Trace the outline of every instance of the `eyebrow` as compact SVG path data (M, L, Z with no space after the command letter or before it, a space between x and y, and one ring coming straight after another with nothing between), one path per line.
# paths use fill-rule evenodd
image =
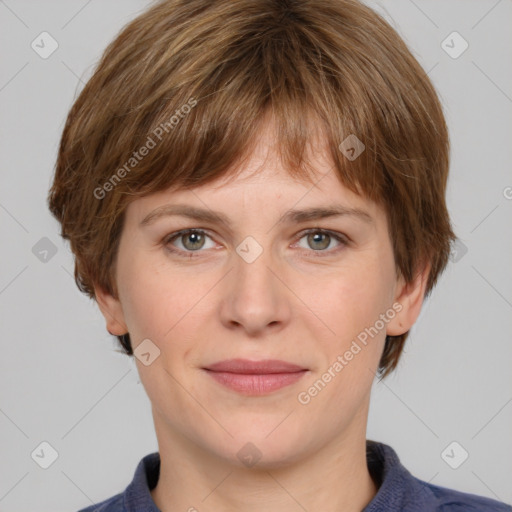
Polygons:
M289 210L281 217L277 224L296 223L333 217L348 216L358 219L368 224L372 224L374 221L373 217L365 211L359 208L351 208L340 205L334 205L325 207L315 207L299 210ZM143 227L153 223L159 218L169 216L180 216L204 222L218 223L227 227L231 227L231 222L227 216L222 213L187 205L176 204L172 205L164 205L152 211L140 222L140 226Z

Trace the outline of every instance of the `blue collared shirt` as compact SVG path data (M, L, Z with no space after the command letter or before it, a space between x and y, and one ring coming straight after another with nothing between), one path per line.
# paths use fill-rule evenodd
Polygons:
M378 492L362 512L512 512L512 506L491 499L430 484L415 477L401 464L395 451L387 445L367 440L367 458L369 471L378 488ZM159 477L160 461L159 453L155 452L146 456L139 462L132 481L125 491L96 505L90 506L78 512L160 512L152 499L150 492L156 485Z

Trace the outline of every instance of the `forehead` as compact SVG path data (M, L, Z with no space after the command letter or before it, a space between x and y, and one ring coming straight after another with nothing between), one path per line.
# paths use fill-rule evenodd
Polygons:
M339 205L348 208L364 210L371 216L376 218L383 215L383 211L372 201L367 198L355 193L342 184L320 132L314 132L306 149L309 174L309 178L299 177L285 168L279 150L275 142L275 125L268 121L262 124L258 137L249 154L223 176L211 182L193 187L172 186L167 189L136 199L128 206L127 216L140 222L153 210L168 204L189 204L206 209L211 208L224 211L227 216L237 216L243 211L249 214L261 215L268 210L281 215L287 210Z

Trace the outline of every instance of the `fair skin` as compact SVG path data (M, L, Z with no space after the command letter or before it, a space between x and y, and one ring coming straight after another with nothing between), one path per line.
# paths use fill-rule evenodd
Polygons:
M110 332L117 335L129 332L134 350L146 338L159 348L161 355L146 367L136 358L140 378L150 398L161 460L159 481L151 496L161 511L301 511L361 511L378 492L366 466L366 428L371 389L387 334L396 336L409 330L420 313L428 270L419 273L414 282L407 284L397 275L385 214L378 205L342 187L330 163L320 152L310 157L317 174L313 185L290 177L273 150L271 125L262 130L258 145L238 177L190 189L171 189L134 200L127 208L115 273L118 299L97 287L96 296ZM231 358L284 360L305 368L302 378L286 387L251 397L218 383L204 368L212 363ZM365 327L371 326L397 302L403 307L306 405L296 398L325 373ZM141 221L159 206L179 204L225 214L231 224L164 215L141 227ZM349 214L307 220L278 222L288 211L336 205L362 210L369 216ZM250 264L235 250L248 235L257 241L263 252ZM245 466L237 455L248 442L256 447L261 457L254 466ZM205 230L203 239L188 235L169 240L168 235L190 228ZM344 237L347 244L317 232L319 228ZM301 232L311 228L312 236Z

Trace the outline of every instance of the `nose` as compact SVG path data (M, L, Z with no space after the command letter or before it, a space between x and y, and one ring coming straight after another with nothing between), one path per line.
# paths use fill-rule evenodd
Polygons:
M291 315L290 292L284 283L283 274L277 261L272 261L271 251L265 250L256 260L249 262L242 257L235 253L233 259L234 268L229 272L220 311L222 323L226 328L243 330L250 337L261 336L271 332L275 333L281 330L289 323Z

